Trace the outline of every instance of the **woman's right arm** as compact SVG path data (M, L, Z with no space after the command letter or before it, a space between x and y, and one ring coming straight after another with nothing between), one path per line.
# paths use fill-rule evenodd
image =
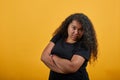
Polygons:
M53 71L60 73L63 73L63 71L57 67L57 66L54 62L51 55L49 54L51 54L51 50L52 50L55 44L53 42L49 42L49 43L45 48L42 53L41 57L41 61L49 68Z

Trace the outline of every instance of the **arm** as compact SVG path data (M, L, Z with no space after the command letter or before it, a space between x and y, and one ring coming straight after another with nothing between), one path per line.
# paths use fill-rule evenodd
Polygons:
M44 64L49 68L54 71L59 73L63 73L56 65L53 60L52 57L53 56L50 56L51 51L55 44L52 42L50 42L46 47L42 53L41 58L41 62L42 60Z
M63 71L64 71L65 74L70 73L74 73L75 72L81 67L85 60L82 56L77 55L73 55L72 59L70 60L61 58L55 55L53 55L53 59L57 66Z

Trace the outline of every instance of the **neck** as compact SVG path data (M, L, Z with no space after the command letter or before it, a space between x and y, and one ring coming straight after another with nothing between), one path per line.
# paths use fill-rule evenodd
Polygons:
M66 41L68 43L75 43L77 41L72 40L67 38Z

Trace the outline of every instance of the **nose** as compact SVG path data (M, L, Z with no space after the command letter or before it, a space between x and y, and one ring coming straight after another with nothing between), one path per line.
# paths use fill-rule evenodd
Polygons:
M74 34L78 35L80 33L78 32L80 31L76 30L75 29Z

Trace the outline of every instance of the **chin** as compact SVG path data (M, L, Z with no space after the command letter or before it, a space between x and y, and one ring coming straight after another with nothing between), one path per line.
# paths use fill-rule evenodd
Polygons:
M77 39L73 39L73 41L77 41Z

